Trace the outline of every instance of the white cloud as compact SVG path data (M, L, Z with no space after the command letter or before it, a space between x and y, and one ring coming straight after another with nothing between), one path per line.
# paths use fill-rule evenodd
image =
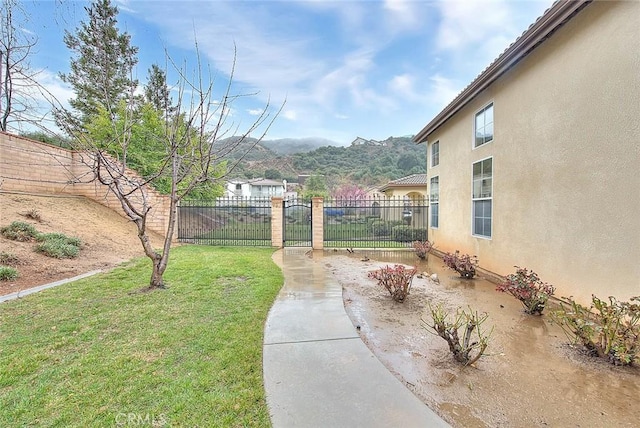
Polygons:
M457 50L467 48L478 43L483 43L502 33L511 23L508 3L503 0L488 1L484 0L448 0L437 3L441 14L441 20L437 35L437 45L440 50Z
M422 21L420 11L420 4L414 1L406 0L385 0L384 5L384 10L389 12L389 17L393 24L396 30L406 30L415 28L422 25Z
M392 76L393 77L389 83L390 90L395 94L400 97L415 97L414 80L413 76L406 74Z
M255 116L259 116L264 113L264 109L248 109L247 111L250 115Z
M446 78L437 74L430 77L429 79L431 83L428 97L432 104L437 105L439 109L443 108L447 105L458 95L461 90L454 80Z
M295 110L285 110L282 114L282 116L286 119L293 121L297 120L297 114Z

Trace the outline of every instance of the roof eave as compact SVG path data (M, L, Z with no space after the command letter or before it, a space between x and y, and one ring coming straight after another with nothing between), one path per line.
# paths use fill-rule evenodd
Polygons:
M414 136L413 141L418 144L426 141L429 135L442 125L480 93L534 49L565 22L592 0L560 0L555 3L471 83L446 107L427 124L419 133Z

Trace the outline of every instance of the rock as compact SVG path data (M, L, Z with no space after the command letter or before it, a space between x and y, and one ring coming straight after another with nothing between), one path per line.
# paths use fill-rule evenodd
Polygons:
M435 273L430 276L431 280L432 280L437 283L439 283L439 279L437 273L436 275Z

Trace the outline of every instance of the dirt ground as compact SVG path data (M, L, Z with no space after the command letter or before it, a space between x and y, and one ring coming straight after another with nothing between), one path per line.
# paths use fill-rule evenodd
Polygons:
M345 306L354 323L361 326L361 337L380 360L423 401L455 427L640 427L640 369L616 367L592 358L569 346L563 332L546 317L532 317L523 313L519 302L507 295L495 291L495 285L483 279L463 280L444 267L440 259L431 256L428 262L421 261L411 253L359 252L349 257L340 252L323 259L324 266L342 283ZM19 243L0 237L0 251L17 255L20 278L14 281L0 281L0 296L94 270L106 270L132 258L144 256L133 225L114 212L92 201L77 197L54 197L0 193L0 227L17 220L30 222L41 232L60 232L81 238L83 245L78 258L65 260L52 259L34 252L32 243ZM467 305L490 314L486 326L495 328L487 355L477 362L476 367L462 367L453 360L444 341L426 331L422 326L427 300L442 302L450 309ZM414 279L412 291L405 303L396 303L367 276L368 271L393 263L417 265L419 272L437 273L439 280L438 284L426 277ZM23 215L34 209L41 215L40 223ZM160 238L156 234L151 238L156 246L160 246Z
M33 242L20 242L12 241L0 236L0 252L11 253L20 260L14 265L20 276L14 281L0 281L0 296L95 270L106 270L132 258L144 256L134 224L106 207L83 197L54 197L0 192L0 227L4 227L14 221L22 221L32 224L40 232L59 232L82 239L82 246L79 256L74 259L54 259L35 252ZM41 220L37 221L24 215L35 210L40 216ZM152 234L153 245L161 246L160 236Z
M439 258L430 255L428 262L421 261L412 253L360 253L350 256L338 255L325 259L325 268L330 270L342 285L345 308L355 325L361 325L360 336L382 363L422 400L455 427L636 427L640 426L640 368L616 367L584 354L579 348L569 346L565 333L546 316L531 316L524 313L519 302L509 295L495 291L495 284L483 279L464 280L445 267ZM472 367L464 367L455 362L444 340L423 328L422 318L428 319L426 302L430 300L435 303L442 302L447 308L470 307L490 315L484 327L495 327L486 355ZM366 276L368 272L394 263L418 266L418 272L437 273L439 283L426 277L414 279L411 293L403 304L394 302L388 293Z

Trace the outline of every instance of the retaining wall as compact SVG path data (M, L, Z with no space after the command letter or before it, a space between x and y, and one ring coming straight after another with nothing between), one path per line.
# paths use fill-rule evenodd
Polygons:
M83 162L83 154L80 153L0 131L0 191L42 194L66 194L86 197L112 209L126 218L119 201L106 187L93 179L93 170ZM151 189L147 189L151 209L147 222L148 229L165 236L169 221L169 198Z

